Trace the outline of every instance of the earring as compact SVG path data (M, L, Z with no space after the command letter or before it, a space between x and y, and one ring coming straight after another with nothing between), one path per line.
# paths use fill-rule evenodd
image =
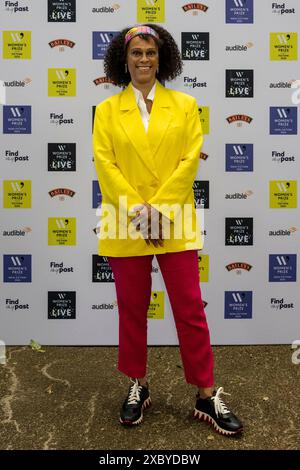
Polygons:
M125 71L126 75L128 71L127 67L127 63L125 63Z
M158 65L156 73L158 74L159 72L159 67Z

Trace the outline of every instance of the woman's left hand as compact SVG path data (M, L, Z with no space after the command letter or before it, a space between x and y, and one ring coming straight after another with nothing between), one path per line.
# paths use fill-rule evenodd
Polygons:
M136 228L136 229L140 231L147 244L151 243L155 246L163 246L162 228L161 217L161 213L149 204L145 202L143 205L137 206L133 209L139 213L132 221Z

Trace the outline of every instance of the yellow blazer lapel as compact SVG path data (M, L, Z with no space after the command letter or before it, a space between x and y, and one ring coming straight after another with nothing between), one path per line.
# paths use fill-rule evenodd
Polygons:
M171 109L172 109L172 102L169 96L168 90L164 87L157 81L156 82L155 94L151 112L150 117L148 132L148 140L152 155L154 157L159 147L170 124L171 120L173 116Z
M131 83L127 87L123 92L120 101L120 121L123 128L143 162L153 175L158 179L158 175L156 169L152 156L147 136L135 98Z

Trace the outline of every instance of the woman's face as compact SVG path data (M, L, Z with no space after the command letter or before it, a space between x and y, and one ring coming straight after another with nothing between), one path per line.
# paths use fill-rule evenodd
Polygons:
M136 35L129 43L127 51L127 60L128 70L130 74L133 85L144 85L154 83L159 62L158 47L153 38L151 38L147 41Z

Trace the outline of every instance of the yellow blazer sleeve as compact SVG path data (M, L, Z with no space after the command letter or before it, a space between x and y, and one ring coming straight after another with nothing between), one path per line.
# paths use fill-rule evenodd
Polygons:
M126 210L126 214L131 206L143 203L143 199L127 181L119 168L117 164L113 146L112 137L110 131L111 121L109 116L105 116L103 111L99 105L97 105L95 115L93 133L93 142L94 160L100 188L106 202L113 204L115 208ZM122 201L120 205L119 196L127 196L127 204Z
M150 205L159 204L166 204L171 205L175 204L181 206L183 205L192 189L192 186L196 175L199 162L199 155L203 140L202 126L200 121L197 103L194 98L186 117L185 141L183 154L178 166L171 176L164 182L157 192L148 202ZM164 213L164 209L162 208L160 212L173 221L180 209L174 211L172 216L168 210Z

